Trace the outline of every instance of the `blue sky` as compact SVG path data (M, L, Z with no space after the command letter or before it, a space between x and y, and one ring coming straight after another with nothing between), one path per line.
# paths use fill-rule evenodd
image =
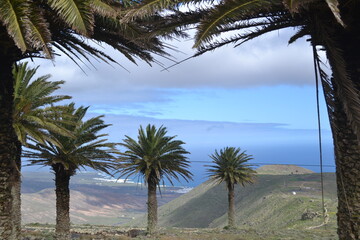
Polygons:
M151 67L141 62L134 65L108 47L103 50L109 53L127 70L115 65L111 66L103 63L93 62L95 68L84 66L85 74L73 63L65 57L57 57L54 62L42 60L35 60L32 66L41 65L37 75L52 74L52 80L65 80L66 82L59 93L71 95L78 105L90 105L90 115L106 114L106 122L113 124L109 130L110 140L120 142L125 134L135 138L139 124L145 125L149 123L168 127L169 134L176 135L187 143L186 147L192 153L190 159L196 161L209 161L208 155L217 149L227 146L240 147L254 155L254 162L310 164L318 164L316 101L311 49L305 39L290 45L286 44L292 31L283 31L266 35L237 48L228 46L187 61L166 71L162 71L162 67L157 65ZM334 166L331 146L332 140L325 106L321 95L321 110L325 157L324 162ZM181 52L172 52L177 61L192 55L191 40L180 42L172 42ZM172 63L164 59L158 59L168 66ZM317 167L312 168L317 171Z

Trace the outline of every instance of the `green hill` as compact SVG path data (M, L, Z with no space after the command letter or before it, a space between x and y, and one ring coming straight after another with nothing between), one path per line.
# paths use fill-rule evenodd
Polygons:
M258 174L256 183L245 188L237 186L236 191L236 218L237 223L240 228L249 228L265 230L300 228L304 229L309 227L318 225L322 223L322 216L320 175L316 173L300 174L293 174L284 175L272 175ZM227 191L225 185L213 185L207 181L188 193L181 196L166 204L159 208L159 225L163 227L202 228L221 228L227 225ZM336 222L335 218L336 204L337 206L335 175L334 173L326 173L324 176L324 188L326 208L330 216L329 226L334 231ZM145 226L145 222L146 218L143 217L133 220L130 225L135 226ZM310 212L318 216L311 220L301 220L302 216L306 212ZM276 171L276 165L269 168L265 168L266 171ZM300 170L298 167L289 170Z

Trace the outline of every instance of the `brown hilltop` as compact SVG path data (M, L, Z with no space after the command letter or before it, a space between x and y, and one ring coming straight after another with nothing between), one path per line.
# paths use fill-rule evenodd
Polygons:
M305 174L314 173L313 171L305 168L294 165L265 165L263 166L256 169L256 170L258 174L275 175L279 175L298 174Z

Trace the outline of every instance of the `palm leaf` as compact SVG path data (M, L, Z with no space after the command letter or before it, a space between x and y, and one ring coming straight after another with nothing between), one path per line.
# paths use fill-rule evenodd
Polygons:
M210 155L210 157L213 161L213 165L207 165L208 169L207 168L208 175L210 180L217 184L224 182L226 182L227 186L231 186L235 184L241 184L243 187L244 185L254 183L255 171L251 169L251 165L246 163L253 158L245 153L245 151L241 152L240 148L229 147L225 147L219 151L215 150L215 153Z
M63 135L72 136L72 133L60 126L58 122L53 121L53 116L60 113L63 109L52 105L57 102L70 98L69 96L63 95L52 95L65 81L58 81L52 82L48 81L50 75L41 76L32 81L37 69L38 68L28 68L26 63L21 63L13 67L14 85L14 99L13 122L13 126L16 130L17 135L22 144L26 146L28 138L30 138L43 143L47 140L50 140L49 130ZM59 144L56 140L53 144Z
M326 2L328 5L334 16L338 22L339 23L344 27L346 27L346 26L341 17L339 8L338 7L339 3L338 0L326 0Z
M44 17L41 10L37 6L33 6L35 7L32 7L32 12L29 16L29 31L27 31L27 40L35 50L36 49L42 50L47 58L51 58L53 57L53 53L50 45L51 39L51 32L50 34L49 26Z
M72 29L85 36L90 36L93 30L94 24L94 20L90 3L90 1L76 0L49 0L50 5L56 12Z
M26 40L26 35L27 25L29 21L28 19L29 11L28 13L30 2L25 0L17 0L13 1L9 0L0 0L0 21L5 25L8 32L14 41L17 47L24 53L28 48Z
M324 44L327 53L327 57L332 68L333 77L331 86L335 89L336 93L335 94L339 99L346 115L349 120L352 129L356 134L359 140L360 138L360 93L355 84L350 78L348 71L346 67L346 63L344 57L344 53L339 49L341 49L334 41L330 36L332 36L333 26L329 26L324 23L321 18L315 18L318 25L316 29L317 34L313 34L314 36L313 42L316 43L320 41ZM313 17L317 17L316 15Z
M65 108L67 114L61 116L62 119L73 121L72 125L64 124L62 126L73 132L73 137L61 135L51 130L49 130L51 137L57 140L60 144L54 144L53 141L48 140L44 143L38 142L29 145L29 150L25 152L25 156L31 159L31 164L52 166L54 168L60 165L73 174L78 170L87 166L104 172L109 173L108 168L112 166L113 154L117 153L115 148L116 144L108 142L103 138L106 134L97 134L97 132L109 126L103 123L102 116L83 121L84 117L88 108L84 107L75 108L73 102Z
M108 16L106 17L116 18L119 14L120 10L120 6L112 6L111 7L110 2L113 4L111 5L115 5L117 2L112 1L93 0L91 0L90 6L94 12L102 16Z
M124 177L127 179L131 176L142 178L145 183L153 182L159 185L162 180L166 179L173 185L173 179L180 180L180 177L187 181L192 179L192 174L187 170L189 166L189 162L185 156L188 152L182 148L183 142L178 140L174 140L175 136L170 137L166 136L167 130L162 126L158 129L154 126L148 125L145 130L141 125L139 129L137 141L127 136L120 145L124 146L127 150L120 154L118 164L118 173L120 174L120 178Z
M194 47L199 48L204 45L204 43L210 42L215 36L219 34L218 30L220 29L223 24L227 25L240 19L246 15L250 15L254 12L259 12L259 9L266 9L270 7L272 2L263 0L230 0L221 5L221 3L213 8L209 14L202 20L197 28L197 32L195 38L195 42Z
M158 11L169 8L171 6L178 3L177 1L167 0L145 0L140 2L141 3L137 5L132 4L133 6L134 7L129 9L131 10L127 10L125 15L122 19L122 21L129 22L131 22L135 20L133 19L144 18Z

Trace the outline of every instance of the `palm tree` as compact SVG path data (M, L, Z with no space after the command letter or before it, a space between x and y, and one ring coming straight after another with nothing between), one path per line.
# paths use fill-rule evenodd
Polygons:
M50 75L41 76L33 80L33 78L38 68L28 68L26 63L21 63L13 67L14 87L13 126L18 138L18 144L22 144L17 148L20 149L19 153L21 156L21 145L26 146L28 138L31 138L43 143L46 139L51 140L47 130L52 130L62 134L71 135L67 130L60 127L55 123L52 117L53 114L61 109L51 105L53 104L66 99L70 99L70 97L65 95L52 95L54 91L56 91L64 81L56 81L52 82L48 81ZM16 226L21 226L21 199L20 197L21 181L19 181L14 183L13 192L13 202L14 206L12 213L12 218ZM19 167L16 178L20 178L20 172L21 162L17 165Z
M123 10L132 1L102 0L21 0L13 1L0 1L0 4L0 103L0 144L2 150L0 154L0 206L0 239L19 239L19 227L11 218L13 196L11 194L12 187L19 181L17 172L20 167L19 150L19 144L13 127L13 86L12 67L17 61L27 58L34 58L38 57L52 59L56 54L61 53L67 56L75 62L90 61L90 55L106 62L116 62L112 58L97 47L99 43L106 43L134 63L136 58L143 60L149 63L154 61L153 55L166 55L163 51L163 45L157 36L151 34L155 24L161 20L162 16L154 16L154 21L147 21L125 22L121 20L123 16Z
M228 192L228 228L235 228L235 194L234 190L236 184L241 184L243 187L247 184L253 183L255 175L255 171L251 169L251 165L245 163L252 159L252 156L245 153L245 151L241 152L241 148L228 147L223 148L225 149L220 149L219 153L216 149L214 154L210 155L214 165L208 165L209 169L207 171L209 175L210 180L218 184L225 182Z
M113 156L116 152L114 143L107 142L105 138L106 134L99 134L99 132L110 125L105 125L101 115L87 120L83 120L88 108L82 107L75 109L73 102L67 106L67 114L58 118L68 118L63 120L68 120L63 122L63 126L73 133L73 137L61 135L50 131L51 136L56 139L57 145L50 141L46 140L45 143L37 142L28 145L29 150L25 151L23 155L31 160L31 164L50 166L55 175L56 199L56 224L55 239L67 240L70 239L70 222L69 207L70 199L69 184L71 176L75 175L78 169L88 167L108 173L108 168L112 166Z
M290 39L288 43L294 43L298 38L308 36L313 49L316 68L319 73L325 94L334 141L338 195L338 232L340 239L360 239L360 207L358 203L360 199L360 165L358 159L360 152L360 73L360 49L358 43L360 36L360 21L358 17L360 13L360 4L354 0L310 0L306 1L292 0L225 0L218 1L204 0L166 0L162 1L152 0L144 0L127 13L126 19L142 18L159 11L167 10L168 18L178 30L183 30L195 23L196 34L194 47L198 49L197 56L230 43L233 43L238 46L261 35L282 29L290 28L298 30ZM333 75L329 78L321 68L321 62L318 54L318 50L325 50ZM193 7L185 9L184 5L193 5Z
M120 177L126 176L128 178L134 175L143 179L148 188L148 224L147 229L150 235L156 231L157 221L157 204L156 189L165 178L172 184L173 184L172 178L178 180L181 176L185 181L192 180L192 174L187 170L189 167L189 162L184 154L190 154L181 146L185 143L174 138L177 136L166 136L167 132L166 128L162 126L158 129L156 127L149 124L146 128L145 132L141 125L138 134L138 142L127 136L126 137L121 145L127 149L125 152L120 154L118 169L118 171L121 175Z

